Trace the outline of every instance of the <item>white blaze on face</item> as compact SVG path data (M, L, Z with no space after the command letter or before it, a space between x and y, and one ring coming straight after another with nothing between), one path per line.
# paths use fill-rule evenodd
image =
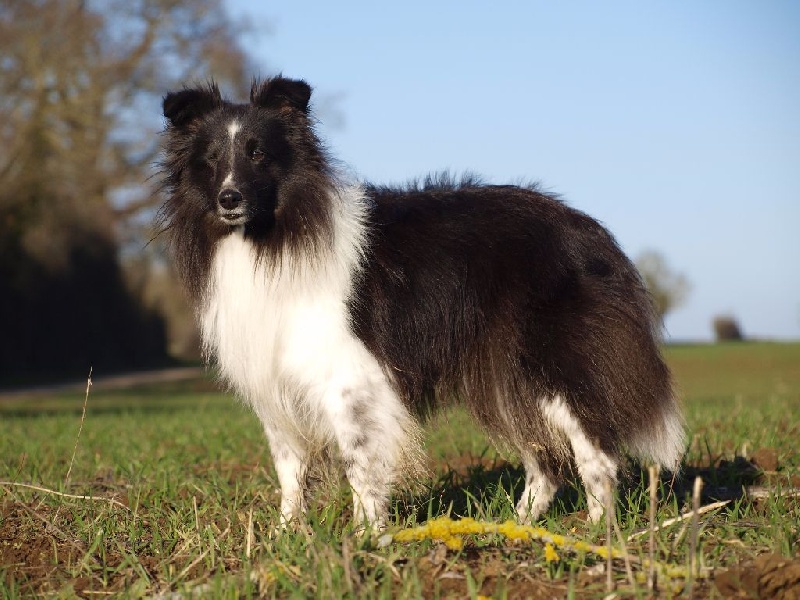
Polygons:
M241 129L241 124L238 120L234 119L229 124L227 128L230 141L230 170L222 185L223 190L227 187L235 187L235 184L233 176L233 168L235 152L235 140L236 136Z
M235 119L230 122L228 126L228 130L231 142L232 145L236 135L241 129L241 123Z

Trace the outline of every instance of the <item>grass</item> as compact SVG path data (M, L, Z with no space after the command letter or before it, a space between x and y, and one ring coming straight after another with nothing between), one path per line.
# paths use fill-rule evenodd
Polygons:
M86 597L274 597L602 597L607 593L602 557L587 551L571 552L555 546L556 560L542 542L513 540L499 533L465 534L461 548L451 549L435 539L383 544L355 532L349 522L349 493L345 485L321 489L307 522L276 538L271 535L277 520L278 487L261 427L249 411L216 390L208 380L91 393L79 439L84 393L0 401L0 487L0 598L54 595ZM729 504L700 516L698 538L701 579L687 580L691 530L686 519L656 531L656 559L675 571L658 582L662 594L718 595L733 585L755 594L789 589L793 582L774 573L800 573L800 499L789 491L800 484L800 344L747 344L669 347L667 356L683 394L691 440L685 461L684 478L670 490L668 481L661 484L657 523L678 517L689 501L694 476L704 479L703 503L729 499ZM425 442L436 474L418 493L399 492L394 504L392 532L443 515L500 523L513 518L514 494L521 493L521 470L503 460L464 414L457 411L430 424ZM587 525L583 491L568 486L540 524L550 533L602 546L606 543L605 525ZM633 466L629 480L619 490L616 511L623 539L648 528L649 497L646 478ZM614 583L624 593L647 596L643 580L629 581L622 561L616 560L612 574ZM644 573L648 535L627 542L635 573ZM17 484L34 484L46 490L36 490ZM786 566L780 557L795 557Z

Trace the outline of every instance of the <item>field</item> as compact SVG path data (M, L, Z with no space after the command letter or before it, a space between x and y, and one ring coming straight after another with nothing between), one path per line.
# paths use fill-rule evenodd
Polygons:
M588 526L581 488L567 486L535 531L507 526L499 532L484 523L501 523L513 517L514 493L521 493L521 471L498 455L465 415L457 411L429 425L426 442L434 476L413 492L399 492L393 503L393 524L382 538L361 535L349 525L349 490L337 481L320 487L308 521L276 538L278 493L265 439L255 418L234 400L218 392L208 379L114 391L90 391L83 417L84 392L0 400L0 598L43 596L96 598L114 595L166 599L205 597L493 597L603 597L608 594L606 525ZM655 525L656 593L664 595L800 598L800 344L747 344L668 347L667 354L683 396L689 430L689 445L681 478L660 480ZM615 555L610 584L619 595L648 597L649 511L648 474L633 464L618 494L615 510L620 532L612 534ZM399 531L441 515L476 518L477 524L461 527L474 532L452 538L452 521L439 521L412 542L413 533ZM682 513L691 509L693 481L702 477L701 505L720 504L692 519Z

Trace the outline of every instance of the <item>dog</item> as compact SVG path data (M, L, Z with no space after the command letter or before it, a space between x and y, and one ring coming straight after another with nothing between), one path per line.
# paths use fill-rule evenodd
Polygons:
M344 179L317 136L309 105L312 88L304 81L280 76L253 83L249 104L228 102L213 82L172 92L164 96L163 218L178 272L195 303L205 352L230 388L250 405L264 426L281 489L281 523L304 515L309 462L320 449L335 449L353 491L354 521L380 528L387 518L391 489L420 464L420 423L435 410L454 404L464 405L497 444L517 455L525 469L525 487L516 509L521 522L532 522L545 511L565 477L575 466L586 490L589 520L598 521L627 454L677 470L684 448L684 424L668 370L660 354L660 324L641 278L608 231L595 220L533 186L486 185L473 178L432 177L404 188L362 184Z

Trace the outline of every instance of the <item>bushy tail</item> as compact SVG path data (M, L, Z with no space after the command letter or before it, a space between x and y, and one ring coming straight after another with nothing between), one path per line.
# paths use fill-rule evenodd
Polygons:
M685 424L677 401L673 398L662 406L661 416L653 421L651 425L636 435L630 443L630 450L632 454L641 459L652 462L669 471L678 472L685 449Z

